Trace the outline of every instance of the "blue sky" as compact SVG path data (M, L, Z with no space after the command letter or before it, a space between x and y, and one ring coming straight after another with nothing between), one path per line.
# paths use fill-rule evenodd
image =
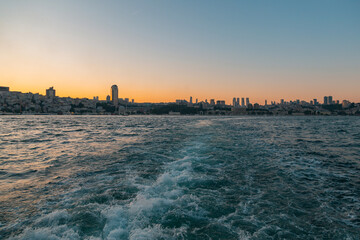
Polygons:
M113 83L120 86L120 96L134 98L140 101L171 101L177 98L187 98L191 95L200 99L221 98L229 101L233 97L249 97L261 103L265 100L321 98L325 95L333 95L337 99L360 101L358 91L360 84L360 1L334 1L330 0L294 1L290 0L266 1L159 1L2 1L0 3L0 53L0 83L22 91L42 91L50 85L54 85L60 95L83 96L91 97L97 95L104 99Z

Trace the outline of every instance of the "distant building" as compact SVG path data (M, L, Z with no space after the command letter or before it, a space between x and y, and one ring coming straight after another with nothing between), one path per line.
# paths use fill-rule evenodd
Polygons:
M132 99L131 101L132 105L134 103L134 99Z
M223 100L217 100L217 105L221 106L225 106L225 101Z
M328 104L333 104L333 97L332 96L328 96Z
M107 94L106 101L109 102L110 102L110 98L111 99L109 94L108 96Z
M328 102L328 97L326 96L324 96L324 105L330 104Z
M214 106L215 104L215 99L210 99L210 105Z
M9 90L9 87L6 87L0 86L0 91L3 92L9 92L10 88Z
M342 105L343 108L349 108L347 107L351 106L351 102L347 100L343 100Z
M198 99L196 97L196 104L198 104Z
M235 108L236 104L236 98L234 96L233 101L233 105Z
M186 100L178 99L176 101L177 104L187 104L187 101Z
M114 105L114 106L118 106L118 100L119 102L118 95L118 87L117 85L113 85L111 88L111 93L112 101Z
M283 106L284 103L284 99L281 99L280 102Z
M236 103L237 106L240 106L240 98L237 98Z
M245 106L245 102L244 98L241 98L241 106L245 107L243 106Z
M267 106L267 100L265 100L265 106Z
M247 107L250 103L249 98L246 98L246 105Z
M93 99L94 101L98 101L99 99L99 97L98 96L94 96Z
M46 97L53 98L55 97L55 93L56 93L54 88L52 87L48 88L50 89L46 89Z
M314 105L318 105L318 103L317 99L313 99L313 101Z
M193 103L192 96L190 96L190 104L192 104Z

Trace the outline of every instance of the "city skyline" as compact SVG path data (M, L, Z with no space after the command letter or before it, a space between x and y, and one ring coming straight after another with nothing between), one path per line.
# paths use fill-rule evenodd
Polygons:
M329 95L322 97L323 101L319 100L321 98L303 99L302 98L296 99L287 99L281 98L273 100L264 99L264 103L258 102L252 102L249 97L233 97L232 101L228 101L224 100L226 98L218 98L220 99L212 98L200 99L195 96L196 102L193 102L193 96L188 96L188 98L173 99L173 100L166 102L135 102L138 103L182 103L184 102L192 104L204 103L208 103L211 105L219 105L238 106L242 106L242 107L254 104L257 104L265 106L267 105L284 104L294 103L299 104L303 102L307 104L316 105L324 104L322 105L340 104L343 102L351 102L356 103L348 99L338 98ZM56 95L54 85L45 90L45 94L41 94L40 92L29 92L13 91L10 87L6 86L0 86L0 92L19 93L24 94L28 93L33 94L39 94L44 96L53 98L56 97L65 98L82 99L86 99L100 101L104 101L111 102L114 106L118 106L120 100L126 102L130 102L134 103L135 99L132 98L119 96L119 89L117 85L113 84L110 89L110 93L103 99L100 99L99 96L87 97L81 98L83 97L60 96Z
M166 2L124 1L119 2L107 1L100 3L91 0L86 3L72 1L50 2L40 0L31 2L21 1L1 1L0 6L0 66L0 85L10 86L12 90L24 92L40 92L53 85L61 97L98 97L105 99L112 84L119 85L119 97L133 98L140 102L170 102L176 99L187 99L191 96L201 99L221 99L230 104L233 97L248 97L256 102L303 99L308 100L330 95L337 99L346 99L353 102L360 102L358 91L360 87L360 47L360 17L358 13L360 3L353 1L308 1L296 2L280 1L269 3L254 1L205 2L201 1Z

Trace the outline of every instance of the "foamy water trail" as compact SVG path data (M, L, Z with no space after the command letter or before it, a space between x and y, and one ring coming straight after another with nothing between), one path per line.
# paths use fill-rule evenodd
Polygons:
M107 220L104 230L104 237L108 239L153 239L166 238L183 239L188 227L185 224L176 228L166 228L162 227L167 213L171 210L175 215L176 211L181 211L182 214L191 214L195 213L201 216L203 212L199 206L199 200L195 196L186 194L186 188L182 185L187 185L194 181L194 177L192 171L192 162L199 159L195 156L186 156L186 157L170 163L165 167L164 171L152 185L136 185L142 189L130 203L124 206L116 206L105 209L102 213Z
M201 161L200 157L196 155L196 151L205 145L198 142L190 144L193 145L181 151L185 156L177 160L168 163L163 169L163 173L159 175L155 181L150 184L137 183L137 177L133 176L126 180L128 184L139 189L135 197L125 204L103 205L96 204L97 220L105 223L101 232L100 236L86 236L87 239L107 239L111 240L120 239L185 239L185 234L188 230L188 226L184 223L176 227L164 227L164 223L170 219L172 215L187 215L192 218L204 218L207 212L200 207L200 201L196 196L187 193L187 186L193 184L197 179L201 181L204 180L201 176L194 176L192 166L194 162ZM9 239L83 239L84 237L79 234L79 229L73 224L74 218L68 210L58 210L42 216L37 220L32 228L27 228L21 235Z
M356 118L311 118L208 117L94 117L40 116L26 118L20 117L0 118L0 162L0 239L211 239L359 239L360 183L358 179L360 168L360 120Z

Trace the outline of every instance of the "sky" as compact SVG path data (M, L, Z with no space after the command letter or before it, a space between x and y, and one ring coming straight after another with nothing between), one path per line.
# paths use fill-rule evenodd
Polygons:
M58 96L85 97L91 98L95 96L105 99L110 93L110 85L117 84L119 88L119 97L133 99L137 102L170 102L179 99L221 99L230 103L233 97L249 97L251 102L263 103L265 99L272 101L303 99L308 101L314 98L322 100L323 96L331 95L336 99L360 102L360 0L275 0L271 1L263 0L217 0L141 0L122 1L114 0L60 0L56 1L40 0L0 0L0 86L9 86L10 90L45 94L45 89L53 85Z

